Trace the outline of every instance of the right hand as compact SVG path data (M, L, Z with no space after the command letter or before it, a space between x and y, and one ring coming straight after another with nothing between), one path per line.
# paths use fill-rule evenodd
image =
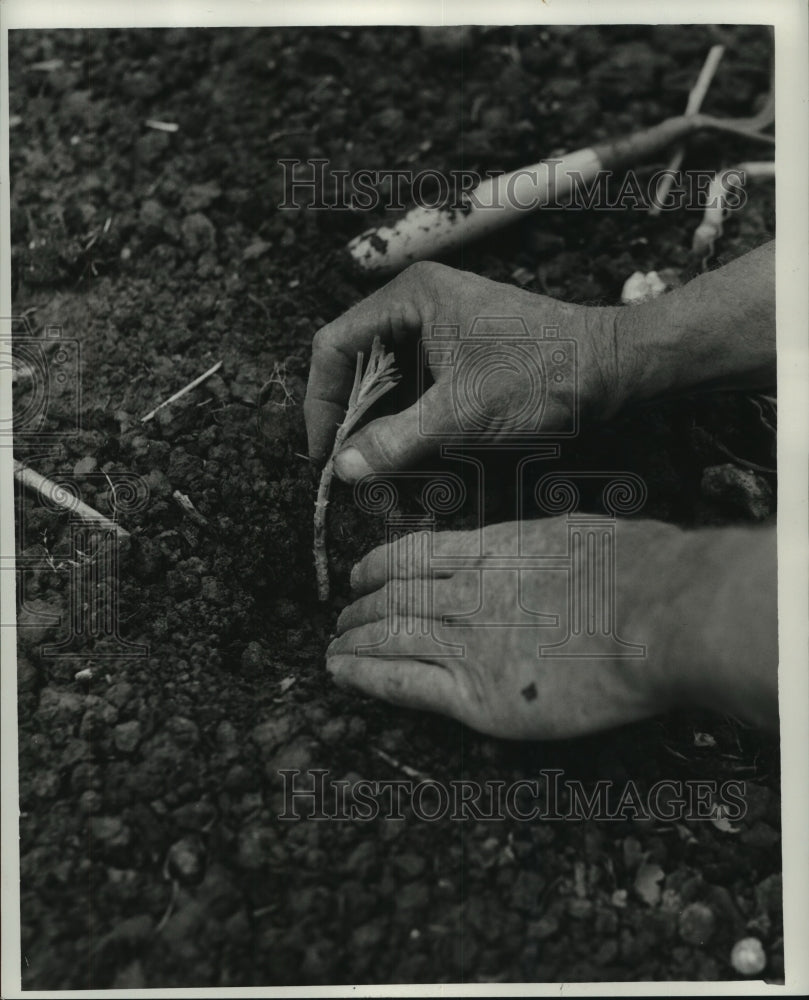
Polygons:
M607 417L621 406L613 317L617 310L572 305L434 263L416 264L319 331L314 338L312 362L304 407L311 459L321 465L328 457L352 387L357 353L368 351L376 335L394 353L421 338L428 341L433 362L427 365L435 382L414 405L396 414L371 421L348 439L335 461L335 472L350 483L365 475L410 468L434 455L445 438L461 436L470 443L497 443L529 428L539 412L543 434L569 426L575 407L587 415ZM534 367L528 354L533 379L523 364L526 354L514 345L514 329L528 330L530 339L542 339L544 327L557 327L559 339L576 341L576 365L565 359L566 371L576 375L554 381L550 370L553 348L546 344L540 356L548 367Z
M561 516L518 523L508 522L470 531L414 533L372 550L355 567L351 577L355 600L342 611L326 663L336 682L404 706L443 713L480 731L505 738L540 739L569 738L641 719L680 706L704 706L774 730L778 724L777 548L775 527L705 529L691 532L653 520L588 519L586 531L608 538L579 560L572 555L569 517ZM522 568L511 560L521 548L526 555L570 556L569 569ZM526 626L527 611L559 616L555 622ZM436 650L435 640L456 646L460 656ZM573 638L566 655L555 655L554 645ZM484 610L487 624L464 617ZM503 556L513 568L503 570Z

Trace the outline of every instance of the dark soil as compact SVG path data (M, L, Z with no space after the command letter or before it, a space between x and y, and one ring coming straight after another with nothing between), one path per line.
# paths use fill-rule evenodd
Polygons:
M335 168L512 168L680 114L708 47L720 36L731 44L705 110L746 115L768 84L768 36L762 28L627 27L477 30L464 53L425 47L414 29L11 32L10 44L12 213L14 310L48 358L47 328L56 324L81 351L78 425L74 380L51 386L39 435L19 433L15 454L44 474L74 482L87 502L107 512L114 500L131 539L116 570L83 591L75 582L98 539L71 543L68 519L27 494L18 503L22 596L19 675L23 985L30 989L480 981L711 980L737 977L728 960L735 940L757 935L768 953L767 977L783 981L778 743L728 718L685 712L568 744L512 744L337 690L324 672L324 650L348 591L349 565L384 537L383 522L355 509L350 491L337 485L330 514L335 597L325 608L316 601L311 554L312 476L307 462L301 406L313 333L372 287L350 271L341 248L375 218L358 212L282 211L281 157L323 157ZM334 779L402 779L401 765L443 781L536 778L540 768L563 768L566 780L636 782L641 792L658 780L744 780L748 812L733 834L707 821L424 821L284 822L279 767L326 767ZM564 446L558 467L627 469L642 476L650 491L644 514L691 526L745 521L745 510L700 489L703 469L730 461L725 450L769 466L771 442L754 405L743 395L723 394L646 407ZM674 267L685 280L700 269L688 250L699 212L646 215L645 211L545 212L463 257L468 270L581 303L614 303L632 271ZM760 184L726 226L713 267L773 237L773 185ZM118 579L118 636L95 622L81 635L67 629L70 596L110 600ZM760 155L743 142L704 136L690 144L686 166L713 169ZM220 373L147 424L139 417L221 358ZM634 888L642 864L660 865L662 898L648 903ZM143 497L126 508L116 492L126 473L144 477ZM190 518L171 497L186 493L206 523ZM510 515L493 497L484 517L498 521ZM21 376L16 403L21 415L32 398ZM147 118L179 124L173 134L144 126ZM273 383L258 409L260 389L274 371L286 385ZM58 656L42 646L66 641Z

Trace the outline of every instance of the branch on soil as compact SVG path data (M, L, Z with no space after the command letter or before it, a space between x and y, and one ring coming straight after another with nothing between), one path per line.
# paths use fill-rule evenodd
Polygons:
M710 50L696 82L689 95L685 111L686 116L696 115L701 109L702 104L721 60L725 50L723 45L715 45ZM658 189L656 201L649 210L650 217L660 215L661 207L671 188L675 175L680 168L685 154L685 145L681 143L675 149L670 160L662 182Z
M739 136L755 142L774 145L774 136L766 131L774 122L774 96L771 90L758 114L747 118L723 118L696 112L696 104L718 57L713 56L699 86L695 87L686 114L667 119L654 126L566 154L559 159L541 161L524 168L488 179L464 194L461 208L416 206L392 224L365 231L349 242L348 253L364 272L394 273L419 260L435 258L519 220L528 212L550 205L557 206L572 198L579 186L590 184L602 172L635 166L672 146L678 147L697 132L710 131Z

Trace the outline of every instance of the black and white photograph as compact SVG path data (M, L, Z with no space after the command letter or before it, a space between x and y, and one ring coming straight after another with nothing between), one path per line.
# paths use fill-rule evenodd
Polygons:
M4 73L0 340L3 586L3 968L4 994L191 990L197 996L306 987L381 996L389 989L555 993L566 990L778 993L807 986L789 892L807 897L806 867L789 868L786 823L806 817L805 754L805 513L792 542L796 493L778 475L806 478L805 416L778 403L806 397L806 302L787 308L784 297L804 287L806 158L776 180L776 142L793 151L805 119L804 74L787 96L778 69L806 49L806 10L787 0L730 23L727 5L646 5L635 19L558 0L522 16L416 15L362 5L355 17L333 4L318 24L273 1L215 24L193 9L75 21L68 6L47 25L1 8Z

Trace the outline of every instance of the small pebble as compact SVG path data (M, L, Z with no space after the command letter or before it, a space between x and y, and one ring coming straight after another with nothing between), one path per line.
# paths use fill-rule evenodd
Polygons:
M132 720L122 723L116 726L113 732L113 738L116 748L123 753L132 753L137 747L141 738L141 728L140 723L136 720Z
M650 299L656 298L666 290L666 285L660 278L657 272L653 271L646 274L636 270L626 281L621 292L621 301L625 304L637 304Z
M763 947L758 938L748 937L737 941L731 952L731 963L735 971L743 975L751 976L761 973L765 968L767 960Z
M712 910L705 903L695 902L685 907L680 917L679 924L680 936L686 943L699 946L705 944L712 936L715 925L715 918Z
M543 940L555 934L559 927L559 922L556 916L552 914L546 914L530 924L528 928L530 936Z
M213 249L216 242L216 230L210 220L200 212L196 212L187 216L183 221L181 228L182 237L185 248L190 255L196 256L204 251Z
M94 472L97 469L98 463L96 458L92 456L85 456L77 461L74 466L73 472L75 476L80 477L87 475Z
M205 853L203 845L199 839L193 836L183 838L175 842L169 849L166 860L165 868L168 875L185 885L195 885L201 881L205 871Z

